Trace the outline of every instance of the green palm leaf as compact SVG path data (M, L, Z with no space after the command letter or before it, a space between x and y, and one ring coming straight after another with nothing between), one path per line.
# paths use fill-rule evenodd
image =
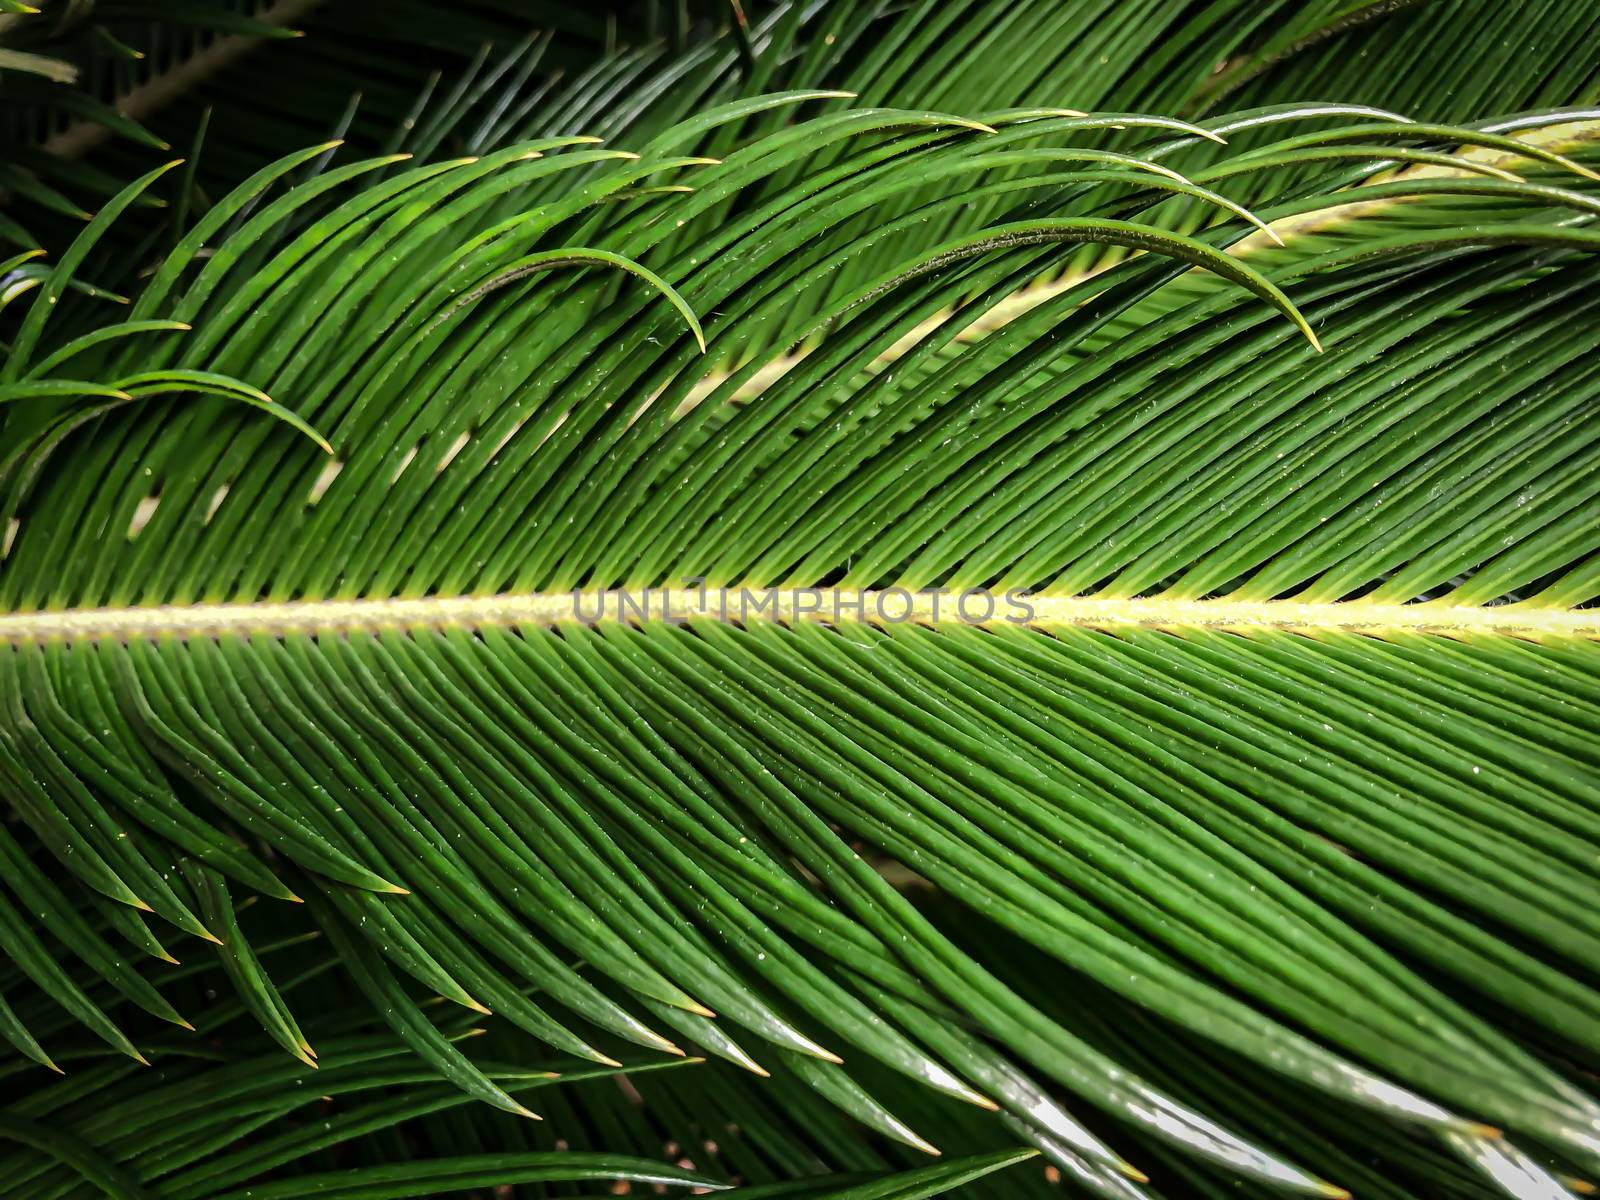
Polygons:
M1080 5L1023 17L971 5L780 8L666 51L618 54L522 106L543 42L486 55L388 146L297 150L153 238L138 198L167 186L161 167L116 194L21 301L0 390L0 774L17 820L0 832L0 1030L26 1094L0 1111L7 1177L37 1196L407 1195L591 1181L736 1188L733 1194L900 1198L970 1187L1036 1148L1055 1178L1093 1194L1557 1195L1600 1172L1600 1114L1587 1073L1600 1049L1596 600L1600 587L1594 338L1599 159L1546 133L1593 115L1577 108L1445 126L1391 118L1357 87L1347 103L1282 104L1285 64L1438 6L1315 6L1268 33L1173 13L1117 24ZM609 1089L553 1113L526 1062L554 1052ZM1585 98L1567 65L1504 96ZM131 293L125 321L104 320L79 275ZM1008 1170L994 1195L1052 1189L1036 1166ZM1042 94L1087 56L1106 61L1069 96ZM332 1096L324 1134L303 1110Z

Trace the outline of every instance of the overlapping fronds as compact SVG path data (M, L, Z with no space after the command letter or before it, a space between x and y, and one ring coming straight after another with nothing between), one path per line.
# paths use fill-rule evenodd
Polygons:
M55 7L0 29L0 43L24 48L63 34L98 84L88 95L59 87L13 97L13 125L0 141L15 166L0 186L24 188L33 204L0 220L0 238L25 248L65 246L75 218L160 161L164 144L192 155L191 169L145 198L170 201L163 223L178 225L246 178L265 160L338 136L372 153L400 149L447 158L555 132L617 136L652 132L702 107L784 88L838 88L860 93L866 102L966 112L1022 105L1192 115L1307 100L1358 101L1420 120L1456 120L1600 100L1600 80L1585 47L1597 16L1591 5L1499 0L1414 0L1410 3L1117 0L984 0L803 4L745 0L641 0L586 6L518 0L480 0L451 6L448 18L419 0L297 0L251 5L229 0L166 6L164 23L128 21L153 14L138 4L55 0ZM255 54L240 54L248 29L264 34L305 31L304 38L263 37ZM1448 79L1404 67L1418 61L1448 63ZM115 274L128 268L126 245L99 269ZM117 48L134 41L150 52L134 62ZM227 38L225 70L210 49L218 35Z
M26 1093L0 1110L4 1177L30 1196L387 1196L602 1180L860 1200L961 1194L1519 1196L1553 1200L1600 1178L1600 770L1599 155L1541 135L1594 116L1582 107L1496 117L1489 83L1468 111L1385 112L1375 94L1285 104L1268 91L1286 59L1402 21L1443 40L1415 6L1310 5L1282 27L1203 25L1181 4L1119 25L1061 5L1048 38L1031 6L986 24L977 4L779 8L684 48L605 57L589 76L539 92L537 41L480 63L372 156L329 143L294 151L204 204L193 173L159 166L116 194L60 256L21 261L0 388L0 777L17 819L0 828L0 1029ZM1079 97L1039 98L1092 39L1121 33ZM1566 58L1505 95L1539 105L1590 86ZM170 226L140 203L188 175ZM127 293L116 321L85 285ZM1255 106L1201 116L1213 94Z
M855 1200L886 1194L913 1200L1024 1160L1030 1152L1004 1147L906 1171L865 1150L844 1157L851 1171L837 1174L805 1142L823 1131L848 1137L840 1119L818 1103L775 1116L736 1071L723 1078L689 1058L629 1068L532 1063L466 1012L440 1021L444 1037L477 1046L486 1073L510 1094L540 1106L549 1120L533 1122L479 1108L467 1119L471 1097L433 1075L395 1036L362 1032L368 1014L347 1004L315 942L300 936L263 943L263 954L285 980L285 993L316 1014L311 1026L328 1060L322 1071L287 1059L260 1036L239 998L209 1004L191 1039L152 1045L155 1068L114 1061L75 1063L71 1080L14 1102L0 1118L0 1152L11 1195L79 1197L86 1186L114 1197L216 1198L330 1196L371 1200L462 1189L588 1181L693 1191L728 1190L735 1179L766 1182L790 1178L769 1164L806 1163L807 1187L775 1194ZM162 968L162 989L200 1004L219 981L216 965ZM696 1072L692 1086L670 1091L695 1114L657 1101L647 1077L663 1069ZM730 1194L755 1197L774 1192L752 1182ZM517 1055L515 1061L492 1061L500 1050ZM253 1182L270 1170L275 1183Z

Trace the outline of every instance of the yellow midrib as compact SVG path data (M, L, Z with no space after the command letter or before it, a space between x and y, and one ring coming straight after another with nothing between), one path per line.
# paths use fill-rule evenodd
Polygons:
M404 628L547 626L620 619L631 624L659 620L798 621L988 625L1048 629L1054 627L1267 630L1307 633L1345 631L1379 634L1387 632L1600 638L1600 609L1561 610L1524 605L1458 606L1439 601L1410 604L1365 602L1308 603L1246 600L1103 599L1090 596L993 596L993 612L976 592L959 605L951 593L825 588L791 589L656 589L645 591L591 591L471 596L96 608L0 615L0 642L302 633L309 634Z

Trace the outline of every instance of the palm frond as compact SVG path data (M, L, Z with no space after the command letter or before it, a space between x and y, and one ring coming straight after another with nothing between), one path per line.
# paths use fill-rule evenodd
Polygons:
M1118 24L1091 9L970 4L777 7L662 50L607 54L574 82L541 90L539 40L483 57L388 144L297 149L205 204L191 177L169 228L140 203L183 174L158 166L124 188L19 290L0 387L0 773L18 819L0 832L0 1027L16 1077L66 1070L0 1110L9 1179L33 1195L397 1195L599 1179L839 1198L1047 1194L1059 1180L1096 1195L1556 1195L1600 1174L1598 788L1600 544L1594 339L1600 201L1593 146L1550 138L1592 111L1384 113L1375 95L1287 104L1272 89L1294 61L1457 6L1312 5L1284 24L1197 22L1182 4ZM1588 85L1567 65L1509 95L1535 105ZM565 1121L527 1121L579 1078ZM1226 57L1215 92L1253 107L1210 114L1206 79ZM76 287L126 290L120 321Z

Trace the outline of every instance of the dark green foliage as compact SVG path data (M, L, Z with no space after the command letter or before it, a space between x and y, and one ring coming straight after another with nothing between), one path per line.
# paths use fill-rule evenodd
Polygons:
M49 254L0 259L0 780L13 818L0 828L0 1071L0 1196L163 1198L582 1195L683 1186L760 1197L1359 1195L1558 1198L1600 1176L1600 771L1600 369L1600 206L1593 62L1575 51L1600 9L1539 3L822 3L803 6L621 5L614 14L499 0L439 20L435 4L308 9L304 37L255 48L190 95L79 160L18 153L0 235ZM886 589L1031 597L1031 621L871 618ZM694 606L695 589L816 589L869 607L828 621ZM692 617L575 620L602 600L667 588ZM125 43L109 2L66 45ZM187 5L205 38L261 32ZM152 140L194 148L182 166L149 155Z

